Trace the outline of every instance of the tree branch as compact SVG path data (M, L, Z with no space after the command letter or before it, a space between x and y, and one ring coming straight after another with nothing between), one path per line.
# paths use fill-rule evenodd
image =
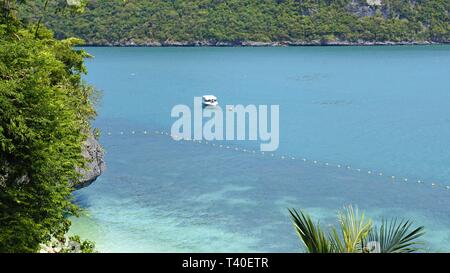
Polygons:
M35 40L38 36L38 32L40 28L40 26L45 15L45 12L47 8L49 1L50 0L46 0L44 4L43 13L41 17L39 18L35 32Z

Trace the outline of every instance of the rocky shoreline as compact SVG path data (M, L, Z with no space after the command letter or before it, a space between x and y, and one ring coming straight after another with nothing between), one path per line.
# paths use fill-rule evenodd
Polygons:
M104 159L104 150L92 134L86 140L84 149L82 153L84 157L87 161L86 165L84 169L78 168L77 169L81 176L80 181L72 182L73 188L78 189L89 186L92 183L105 171L106 165Z
M449 44L450 41L439 42L431 41L402 41L398 42L390 41L359 41L355 42L345 41L325 41L321 40L307 41L289 41L269 42L247 41L226 42L220 41L211 41L207 40L201 41L162 41L164 42L148 40L150 41L143 41L125 40L127 41L93 43L87 42L83 46L100 47L285 47L294 46L292 47L301 46L383 46L406 45L426 45Z

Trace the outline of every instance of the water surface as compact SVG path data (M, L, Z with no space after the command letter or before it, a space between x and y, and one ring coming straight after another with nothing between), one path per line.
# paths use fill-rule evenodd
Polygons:
M450 157L448 152L450 132L450 46L394 47L309 47L287 48L87 48L96 57L87 63L89 73L86 80L104 92L96 125L102 130L108 171L91 186L75 193L77 202L86 209L86 216L74 221L73 232L94 240L101 251L131 251L256 252L293 252L302 250L290 223L286 208L303 208L322 221L324 226L334 222L336 210L347 204L357 204L376 219L391 216L408 217L427 228L426 242L433 251L447 250L450 242L450 191L446 189L450 182ZM280 104L280 147L273 155L258 153L258 143L248 142L218 144L179 142L154 131L169 131L174 120L169 114L175 104L193 105L193 97L210 93L217 95L221 104Z

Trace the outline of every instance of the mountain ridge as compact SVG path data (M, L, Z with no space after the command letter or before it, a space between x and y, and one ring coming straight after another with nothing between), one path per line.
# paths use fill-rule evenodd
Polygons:
M156 46L189 44L188 45L230 46L260 43L271 45L317 45L330 44L341 45L431 43L449 43L450 39L449 11L450 7L450 0L311 0L194 0L190 1L178 0L157 0L153 1L135 0L88 0L84 14L68 17L50 12L43 18L46 25L55 32L55 36L61 39L74 36L82 38L89 45ZM41 1L37 1L25 10L26 18L30 20L37 20Z

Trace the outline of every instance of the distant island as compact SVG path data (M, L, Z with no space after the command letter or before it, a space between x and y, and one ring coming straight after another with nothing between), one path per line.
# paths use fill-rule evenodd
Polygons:
M339 0L335 1L325 0L159 0L152 1L136 0L89 0L86 4L84 13L76 16L66 16L58 11L58 6L49 6L43 22L54 31L57 38L79 37L85 40L86 45L99 46L262 46L317 45L374 45L450 43L449 11L450 4L449 0ZM38 20L45 1L41 0L28 3L23 9L24 19L32 22Z

